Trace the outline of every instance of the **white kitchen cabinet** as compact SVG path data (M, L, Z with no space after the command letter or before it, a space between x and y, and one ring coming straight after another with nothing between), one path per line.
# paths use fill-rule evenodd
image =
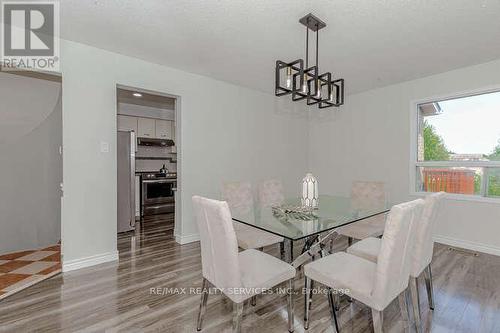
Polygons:
M117 115L117 120L118 130L123 131L132 131L137 132L138 128L138 122L136 117L121 115Z
M154 119L146 118L138 118L138 127L137 136L139 137L154 138L155 136L155 121Z
M155 120L155 128L156 138L163 139L173 139L172 126L172 122L167 120Z

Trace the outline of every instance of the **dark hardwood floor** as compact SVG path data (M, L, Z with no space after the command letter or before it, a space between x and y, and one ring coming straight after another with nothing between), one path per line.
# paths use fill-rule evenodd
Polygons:
M161 216L144 221L142 229L133 233L121 234L118 239L120 258L119 263L110 263L58 275L0 301L0 332L195 332L199 295L189 293L189 289L201 286L201 267L199 242L180 246L173 240L173 216ZM484 254L476 256L466 252L451 250L446 246L437 244L433 264L436 309L433 313L427 310L425 288L421 285L422 318L427 332L500 332L500 258ZM243 321L243 332L287 332L286 297L278 295L259 296L256 307L245 305L245 315ZM220 295L210 295L208 303L203 332L230 332L232 303ZM340 318L341 332L368 332L372 331L370 309L357 302L350 303L344 298L341 303ZM331 332L327 298L322 295L315 295L313 302L309 332ZM403 332L403 324L396 300L384 313L384 332ZM295 332L303 332L303 298L300 291L304 282L300 273L296 283L295 312ZM178 293L165 293L165 288L177 288ZM278 248L269 248L267 252L277 254ZM181 288L187 288L184 295ZM345 246L341 241L339 247Z

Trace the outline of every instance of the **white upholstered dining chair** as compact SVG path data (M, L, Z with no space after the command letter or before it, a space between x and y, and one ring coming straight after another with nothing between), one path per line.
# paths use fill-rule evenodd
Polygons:
M256 295L281 283L288 281L288 330L293 333L293 282L296 272L292 266L268 254L252 249L238 252L238 245L229 208L226 202L208 199L198 196L193 196L192 200L200 237L203 279L201 300L197 326L198 331L201 330L209 292L209 284L220 290L233 302L234 307L233 324L233 332L240 332L244 301Z
M421 329L420 308L418 285L418 277L424 273L428 299L429 308L433 311L434 307L433 292L431 267L430 265L432 260L434 243L432 236L438 210L444 196L444 192L430 194L426 197L423 212L420 221L416 223L414 248L412 252L412 261L410 275L410 288L416 328L418 333ZM377 261L381 246L383 240L371 237L362 240L356 243L347 249L347 253L375 262Z
M266 180L261 182L258 186L258 196L259 206L262 208L269 208L273 206L280 205L285 201L283 186L281 181L276 179Z
M413 248L415 222L420 219L424 200L420 199L414 201L393 206L388 216L380 249L376 263L345 252L337 252L305 265L304 270L306 281L304 326L307 330L309 323L309 301L311 280L318 282L326 286L329 291L329 300L333 323L337 331L339 331L332 294L332 290L345 290L347 295L371 307L374 329L376 333L382 332L383 320L383 310L398 296L403 318L408 322L408 316L406 300L406 294L411 266L411 252Z
M246 182L229 182L223 184L222 193L222 199L227 202L233 216L245 217L246 220L254 220L254 204L252 188L250 183ZM234 221L234 227L239 247L243 249L259 249L271 245L283 242L283 237L278 236L268 232ZM280 252L284 252L282 248Z
M366 181L356 181L352 183L351 193L351 197L353 208L357 209L368 210L383 207L386 203L386 194L384 182ZM382 214L338 228L338 234L348 237L348 244L351 245L353 239L363 239L369 237L378 237L382 235L384 230L386 215Z

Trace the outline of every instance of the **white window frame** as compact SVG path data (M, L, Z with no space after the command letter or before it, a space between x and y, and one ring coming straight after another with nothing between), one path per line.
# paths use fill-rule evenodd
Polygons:
M411 101L410 106L410 164L409 177L410 195L417 196L426 196L431 192L417 191L417 167L483 167L485 171L489 167L500 167L500 161L418 161L419 110L418 106L422 104L432 103L461 98L500 92L500 86L491 87L454 94L437 96ZM448 199L483 202L500 203L500 198L490 197L485 196L483 191L486 191L488 177L486 171L483 180L481 195L447 193L446 196Z

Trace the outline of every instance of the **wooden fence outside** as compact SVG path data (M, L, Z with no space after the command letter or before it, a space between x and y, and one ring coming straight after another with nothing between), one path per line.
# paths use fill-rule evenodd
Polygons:
M447 169L434 169L424 168L423 172L423 179L424 191L429 192L436 192L443 191L448 193L469 194L474 194L475 190L475 171L470 169L457 169L453 170Z

